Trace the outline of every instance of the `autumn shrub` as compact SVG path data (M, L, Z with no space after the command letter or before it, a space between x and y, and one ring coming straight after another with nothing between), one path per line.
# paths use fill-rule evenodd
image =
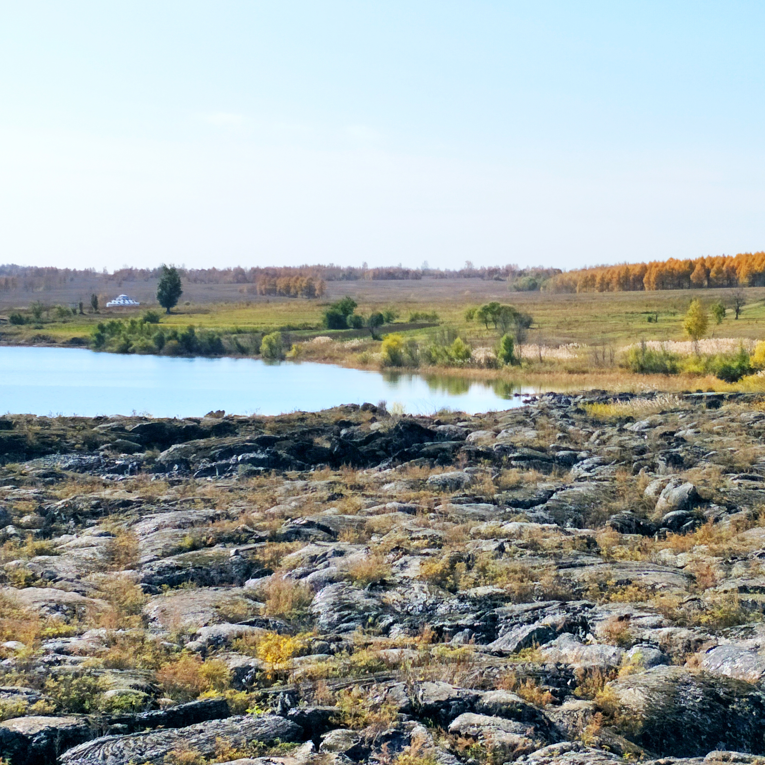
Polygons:
M178 701L191 701L197 698L203 693L209 691L215 691L222 692L230 686L231 674L225 663L217 659L204 661L196 654L184 653L176 659L162 666L156 673L156 678L166 695Z
M613 616L602 626L601 630L604 640L610 644L622 647L629 647L634 641L634 637L629 619L623 619Z
M306 643L305 636L301 634L293 636L268 631L246 634L233 642L234 650L247 655L255 655L275 670L287 668L291 660L302 652Z
M382 341L381 354L381 361L383 366L390 367L401 367L405 365L405 344L403 336L399 334L390 334Z
M750 357L750 363L753 368L759 370L765 368L765 341L759 341L755 347Z
M545 689L534 678L527 678L521 679L513 672L508 672L503 675L498 684L499 689L511 691L527 701L539 707L544 707L550 704L554 699L552 693Z
M432 557L420 562L419 577L430 583L452 592L459 591L461 581L467 572L467 566L459 552L451 552L439 557Z
M381 695L370 690L357 686L352 686L351 688L340 691L337 698L337 713L335 722L340 726L353 729L369 729L381 731L390 727L398 718L397 708L390 702L384 701Z

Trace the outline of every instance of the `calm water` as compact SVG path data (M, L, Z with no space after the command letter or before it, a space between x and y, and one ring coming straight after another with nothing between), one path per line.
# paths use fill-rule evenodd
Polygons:
M79 349L0 347L0 412L48 415L150 414L156 416L200 416L214 409L236 414L278 414L297 410L316 411L342 404L386 401L389 406L397 404L410 413L432 413L446 407L471 413L510 408L522 404L513 392L534 392L505 382L481 383L443 375L428 378L410 374L384 374L311 363L268 364L260 360L220 358L178 358L97 353Z

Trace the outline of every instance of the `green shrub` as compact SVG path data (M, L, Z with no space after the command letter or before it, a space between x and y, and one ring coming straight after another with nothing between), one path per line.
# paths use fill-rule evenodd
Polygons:
M101 680L91 675L83 675L68 674L57 677L49 677L44 686L45 693L53 700L59 710L72 713L90 713L96 710L99 705L101 692L103 691Z
M57 319L62 321L67 318L70 318L73 314L76 315L76 311L74 311L66 306L60 305L55 306L55 314Z
M735 382L752 373L755 368L749 355L741 346L735 354L719 354L711 356L696 356L685 359L682 364L682 371L688 374L704 375L711 374L727 382Z
M710 357L707 361L707 369L718 378L727 382L735 382L753 371L749 354L745 350L742 345L735 354L721 354Z
M23 325L28 323L27 317L18 312L14 312L9 315L9 320L10 324L15 325Z
M165 333L160 328L152 337L152 341L156 351L161 352L165 345L166 340Z
M353 312L357 308L357 304L351 297L347 296L333 304L325 311L324 318L324 326L328 329L344 329L348 327L353 316ZM363 327L363 319L361 325Z
M324 314L323 324L326 329L346 329L348 325L346 316L340 311L335 308L331 307Z
M464 364L470 361L472 353L472 348L460 338L458 336L450 347L449 352L453 361L458 364Z
M505 365L509 365L515 363L514 346L514 341L512 336L506 333L501 339L497 351L497 358L499 362Z
M679 367L679 357L663 348L660 350L648 349L644 342L639 345L631 347L627 353L626 363L630 371L641 374L677 374Z
M264 359L274 360L278 360L283 358L284 353L281 333L274 332L263 336L260 349L261 355Z
M159 312L151 310L146 310L142 317L142 321L149 324L159 324L161 319Z
M429 312L423 311L414 311L409 313L408 323L425 322L439 322L439 315L434 311Z

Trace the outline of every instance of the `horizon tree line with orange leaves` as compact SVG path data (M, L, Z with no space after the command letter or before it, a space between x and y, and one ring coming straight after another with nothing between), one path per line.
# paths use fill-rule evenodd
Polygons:
M765 251L751 253L743 253L732 256L711 256L692 259L672 259L645 263L604 266L574 270L559 274L548 280L543 287L546 291L576 293L595 292L644 291L684 289L723 288L750 286L765 286Z

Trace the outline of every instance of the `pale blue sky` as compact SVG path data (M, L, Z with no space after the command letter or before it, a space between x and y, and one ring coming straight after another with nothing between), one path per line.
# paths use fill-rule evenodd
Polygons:
M105 267L176 262L191 266L293 264L316 262L461 266L465 261L570 267L597 263L727 253L765 248L765 4L760 2L584 1L317 0L48 2L0 0L0 262Z

